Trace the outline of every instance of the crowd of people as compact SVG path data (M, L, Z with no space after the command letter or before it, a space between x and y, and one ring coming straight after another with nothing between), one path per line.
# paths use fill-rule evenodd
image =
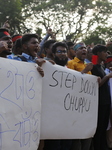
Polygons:
M110 51L108 51L108 46L112 44L112 42L108 42L106 46L99 43L95 46L91 45L87 46L84 42L80 42L76 43L69 41L57 41L55 35L50 28L45 36L40 42L39 35L31 33L27 33L23 35L18 34L11 36L9 31L7 28L7 24L6 24L0 28L0 57L5 57L3 58L11 59L33 63L37 63L38 65L37 70L43 78L44 74L44 70L40 66L47 61L50 61L51 63L75 70L79 72L94 75L98 77L99 91L98 119L96 131L94 136L87 139L76 139L62 140L64 139L56 140L47 140L41 141L38 150L109 150L110 148L107 139L107 132L111 127L111 97L110 90L111 84L109 81L110 78L112 78L112 56Z

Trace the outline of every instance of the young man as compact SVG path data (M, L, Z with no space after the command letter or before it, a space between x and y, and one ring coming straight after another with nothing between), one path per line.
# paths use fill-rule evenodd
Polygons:
M92 51L93 53L93 54L98 56L97 64L93 66L93 69L91 70L92 74L97 76L101 77L101 81L99 86L99 98L98 115L98 119L96 132L93 138L94 150L106 150L108 149L107 144L106 137L106 133L109 120L110 110L111 99L110 95L110 91L108 81L111 77L112 79L112 73L108 73L106 76L106 74L103 67L102 66L102 62L105 62L107 58L107 47L99 44L94 47Z
M52 48L52 52L54 59L55 63L62 66L66 66L66 65L68 61L68 55L67 54L68 48L66 44L62 42L57 42L53 44Z
M73 48L74 47L74 43L72 42L68 42L66 43L68 47L68 61L74 59L75 55L75 52Z
M47 33L40 43L39 46L40 44L40 50L38 54L41 58L42 54L46 53L44 51L44 44L48 39L50 36L52 41L53 40L56 41L56 36L54 35L56 35L53 31L52 33L52 29L50 27L47 31ZM47 48L48 48L48 47L47 46ZM43 57L42 56L42 58L43 58Z
M62 42L58 42L54 43L52 47L52 51L55 63L61 66L66 67L67 61L68 63L68 59L67 52L68 48L66 44ZM61 140L63 139L59 140L54 140L54 139L52 140L45 140L44 142L44 146L43 150L69 150L71 149L72 141L73 140Z
M55 40L48 40L44 43L43 48L45 52L46 57L43 58L46 60L53 60L54 59L53 56L52 52L51 48L52 50L52 45L57 41Z
M82 73L86 73L91 74L91 72L90 72L93 66L92 63L88 63L86 66L85 61L84 63L87 53L87 51L85 43L84 43L80 42L82 43L77 43L74 47L74 49L76 53L76 55L74 59L70 61L68 61L68 68L78 71ZM73 141L73 145L72 149L75 150L75 149L78 150L89 150L90 148L91 143L92 139L93 138L89 138L87 139L77 139Z
M13 43L10 35L8 29L2 28L0 30L0 57L8 58L7 57L7 55L11 54L12 52Z
M44 76L44 73L41 67L41 65L46 61L42 59L38 59L37 56L37 52L39 51L39 47L38 36L35 34L25 34L24 36L23 34L22 41L22 47L23 51L22 55L20 55L12 58L15 60L24 61L33 63L37 63L39 66L38 65L37 69L41 75L42 76Z
M93 52L92 54L92 49L93 48L89 47L87 49L87 55L85 61L85 63L89 63L92 62L92 58Z
M86 45L83 43L77 43L74 47L74 48L76 55L76 56L73 60L69 61L68 62L68 66L67 64L68 68L78 71L82 73L87 73L91 74L90 70L92 69L93 65L92 63L85 64L85 62L84 62L86 58L87 54L87 52Z

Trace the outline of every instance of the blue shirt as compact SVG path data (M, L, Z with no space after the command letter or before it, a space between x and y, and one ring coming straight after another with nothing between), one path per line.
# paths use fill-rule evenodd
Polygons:
M22 53L22 56L25 57L27 63L28 62L35 63L37 58L38 57L33 58L33 57L25 53ZM15 60L22 61L22 59L18 56L14 56L13 59Z
M13 59L14 55L13 53L9 55L7 55L8 60L9 59Z
M87 59L84 60L84 61L86 64L92 62Z

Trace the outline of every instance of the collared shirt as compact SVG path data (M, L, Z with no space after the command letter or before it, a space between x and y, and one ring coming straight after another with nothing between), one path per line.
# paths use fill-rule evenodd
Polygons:
M112 72L112 71L111 71L107 68L105 68L105 73L108 74L111 72Z
M69 68L80 72L85 69L86 65L83 61L79 60L76 56L73 60L68 61L67 67ZM88 73L89 74L91 74L90 70Z
M26 58L26 62L28 62L35 63L35 62L37 58L38 57L33 58L33 57L25 53L22 53L22 56ZM13 57L14 60L17 60L22 61L22 59L18 56Z
M112 72L110 69L106 68L105 67L105 71L106 75ZM109 78L108 84L110 87L110 80ZM111 93L111 90L110 91Z
M87 59L84 60L84 61L86 64L92 62Z
M7 55L8 60L9 59L13 59L14 56L16 56L12 53L13 54Z

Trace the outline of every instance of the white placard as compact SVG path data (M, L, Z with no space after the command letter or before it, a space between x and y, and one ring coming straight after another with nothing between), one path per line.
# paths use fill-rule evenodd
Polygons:
M45 73L45 75L43 79L42 102L42 106L41 125L41 139L83 139L88 138L93 136L95 132L97 124L98 100L98 86L97 77L96 77L92 75L82 74L79 72L63 67L57 65L53 65L48 62L43 65L43 69Z
M37 150L39 142L40 136L40 124L41 106L41 102L42 82L42 78L38 72L34 63L29 63L12 60L1 58L0 59L0 85L1 83L0 90L0 150L16 149L17 150Z

